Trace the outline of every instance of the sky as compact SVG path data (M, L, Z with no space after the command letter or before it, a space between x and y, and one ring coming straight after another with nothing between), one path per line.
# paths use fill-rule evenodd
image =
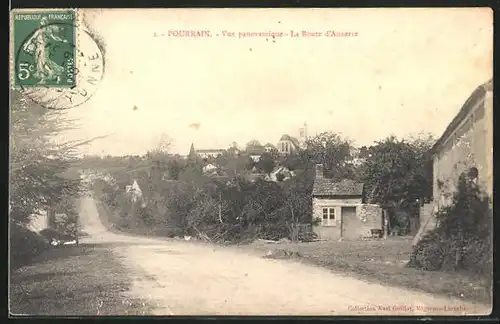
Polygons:
M80 9L90 27L104 42L106 67L104 76L97 90L89 101L69 111L70 116L79 120L80 128L63 136L74 140L109 134L106 138L94 141L83 153L117 155L142 154L158 145L163 137L172 140L170 151L186 155L192 142L196 149L227 148L234 141L242 146L252 139L276 144L282 134L299 135L299 128L307 121L309 136L325 131L336 132L360 145L368 145L391 134L401 137L422 132L440 135L474 89L492 77L493 48L492 11L486 8L436 9L254 9ZM238 38L238 32L288 32L293 31L324 32L329 30L358 33L350 37L277 37L274 41L268 37ZM210 30L213 37L191 38L167 36L169 30ZM218 36L223 31L235 31L236 38Z

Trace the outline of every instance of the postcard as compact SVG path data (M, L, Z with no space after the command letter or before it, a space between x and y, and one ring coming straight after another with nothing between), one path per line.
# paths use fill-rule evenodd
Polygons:
M9 312L11 316L155 315L160 316L284 315L303 316L468 316L487 315L492 311L493 239L493 11L489 8L478 8L182 9L12 9L10 16L10 59Z

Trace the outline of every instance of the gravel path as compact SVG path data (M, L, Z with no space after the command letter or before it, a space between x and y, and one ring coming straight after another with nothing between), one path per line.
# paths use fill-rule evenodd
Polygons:
M490 313L491 308L480 304L474 304L407 290L385 286L335 274L325 269L289 261L265 259L236 249L183 242L110 233L100 222L95 202L90 198L83 198L81 208L81 219L84 229L90 236L81 241L92 243L109 243L113 252L128 270L133 282L130 293L131 297L149 300L155 308L154 315L404 315L408 316L455 315L485 315Z

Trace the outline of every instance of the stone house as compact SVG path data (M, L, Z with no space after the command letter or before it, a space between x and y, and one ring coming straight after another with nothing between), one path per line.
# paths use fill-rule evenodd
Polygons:
M213 164L209 164L205 165L202 169L202 171L205 173L212 173L217 171L217 166L216 166Z
M372 230L383 231L383 218L382 209L377 205L369 204L365 204L363 197L364 195L363 184L351 180L345 179L339 182L324 177L323 172L323 166L319 163L316 167L316 174L312 194L312 200L313 220L318 218L322 221L317 225L313 226L313 229L320 239L358 239L372 236Z
M286 134L282 136L277 144L277 149L280 154L284 154L285 155L294 153L298 152L301 148L301 146L299 140L289 135Z
M487 192L492 194L493 178L493 90L492 79L489 82L480 86L474 91L448 126L443 134L434 145L431 151L433 158L433 194L434 202L441 203L446 203L446 192L453 191L458 178L462 172L467 171L471 168L476 168L478 172L478 184Z
M264 152L270 153L274 151L275 150L277 150L275 146L270 143L266 143L264 146Z
M272 172L267 175L266 174L265 180L268 181L276 182L281 181L286 181L294 177L295 177L295 172L290 170L286 167L282 166L278 166L274 168Z
M259 162L261 158L261 154L250 154L249 156L251 160L255 163L258 163Z
M223 149L200 149L195 152L203 159L216 158L221 155L222 155L227 151Z
M451 199L451 194L455 191L459 176L464 172L475 174L478 185L491 196L493 192L493 84L491 80L477 88L469 97L432 148L430 153L433 157L433 201L421 207L420 214L420 228L414 240L415 245L423 234L436 226L436 219L432 216L439 208L450 203Z

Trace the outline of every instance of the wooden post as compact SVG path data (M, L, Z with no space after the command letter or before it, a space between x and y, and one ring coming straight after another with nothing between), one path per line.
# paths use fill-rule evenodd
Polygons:
M221 224L223 223L222 216L221 201L221 193L219 193L219 197L218 212L219 220Z
M79 237L80 221L80 216L81 215L77 214L76 219L76 227L75 225L76 229L75 234L76 245L78 248L79 244Z
M388 229L388 223L387 214L385 210L385 209L382 210L383 218L383 239L387 239Z
M50 206L47 210L47 225L46 223L47 228L52 228L54 227L55 219L55 212L53 208L51 207Z

